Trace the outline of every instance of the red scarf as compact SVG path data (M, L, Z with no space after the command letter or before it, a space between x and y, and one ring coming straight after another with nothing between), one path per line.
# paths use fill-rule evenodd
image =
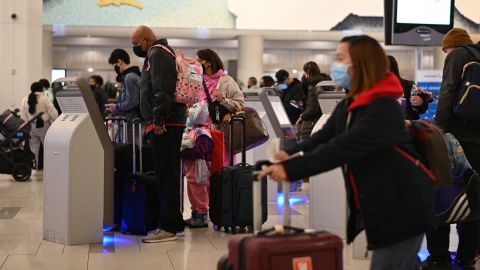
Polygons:
M403 94L403 88L398 78L393 73L389 73L383 80L379 82L371 88L362 92L358 94L351 104L348 106L347 111L351 111L356 108L368 105L379 97L386 96L392 97L396 99L400 98Z

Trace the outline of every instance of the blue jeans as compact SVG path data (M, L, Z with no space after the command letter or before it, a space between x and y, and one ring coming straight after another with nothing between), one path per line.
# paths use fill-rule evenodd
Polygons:
M421 246L424 234L420 234L398 243L385 247L373 250L371 263L370 270L415 270L419 262L417 256L417 254Z

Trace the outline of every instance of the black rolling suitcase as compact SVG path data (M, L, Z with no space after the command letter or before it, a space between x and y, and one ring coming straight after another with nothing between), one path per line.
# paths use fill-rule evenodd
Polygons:
M140 171L137 173L136 166L136 153L135 140L131 149L133 153L132 170L133 174L129 175L126 179L122 195L122 217L121 232L125 234L146 235L148 231L154 230L157 226L159 210L158 207L158 186L156 181L154 172L143 173L142 158L142 143L140 143L140 163ZM141 134L141 122L138 120L139 133ZM132 131L135 133L135 123L133 123Z
M126 137L124 136L120 137L120 133L125 134L127 121L125 117L107 117L107 126L110 122L111 127L109 128L110 132L110 136L114 145L114 224L120 226L122 218L121 216L122 206L122 194L126 180L131 174L133 169L132 164L133 160L132 151L132 144L126 144L125 140L121 139Z
M232 131L234 122L240 122L243 130L242 135L242 160L239 164L233 165L233 154L230 153L231 166L223 168L222 171L211 176L210 181L209 211L214 230L218 231L224 228L226 232L236 233L237 228L248 228L253 226L253 214L252 175L254 168L246 163L246 150L245 143L246 139L245 126L245 121L243 117L234 116L230 121L229 126L231 131L229 141L231 145L233 133ZM267 180L262 183L262 219L264 223L268 217L267 208Z

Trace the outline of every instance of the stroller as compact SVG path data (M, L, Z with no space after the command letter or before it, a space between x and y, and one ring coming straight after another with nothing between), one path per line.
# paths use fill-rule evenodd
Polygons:
M39 118L44 113L40 113L30 120L26 122L20 118L18 114L19 110L17 108L15 111L7 110L0 114L0 173L12 175L16 181L24 182L30 178L35 161L35 155L30 150L29 145L30 131L31 127L30 124Z

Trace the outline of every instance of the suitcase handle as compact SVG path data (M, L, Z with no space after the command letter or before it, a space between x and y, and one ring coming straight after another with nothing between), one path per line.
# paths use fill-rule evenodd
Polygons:
M245 117L243 116L234 116L229 120L228 124L230 129L229 136L230 159L230 165L232 166L234 165L233 156L234 158L233 149L233 143L234 135L233 137L234 129L234 123L239 121L242 127L242 162L239 164L243 166L247 165L246 160L246 130Z
M255 170L253 173L253 181L252 185L253 193L253 225L255 233L260 233L262 228L262 199L261 184L259 180L258 182L257 176L263 168L265 166L269 166L275 164L280 164L288 160L303 156L304 152L300 151L293 154L281 161L259 160L255 165ZM290 182L282 182L282 186L284 199L283 208L284 206L284 213L283 218L284 228L291 228L290 223L291 225L290 213L289 196ZM263 179L260 181L267 181L267 179Z
M139 147L139 172L143 174L143 170L142 147L142 121L140 118L136 118L132 120L132 142L133 162L133 173L134 175L137 171L136 164L136 133L136 126L138 123Z
M262 236L268 235L269 234L273 232L276 234L286 234L286 231L290 231L294 234L306 233L306 229L289 226L288 226L277 225L269 229L263 230L258 232L257 235Z

